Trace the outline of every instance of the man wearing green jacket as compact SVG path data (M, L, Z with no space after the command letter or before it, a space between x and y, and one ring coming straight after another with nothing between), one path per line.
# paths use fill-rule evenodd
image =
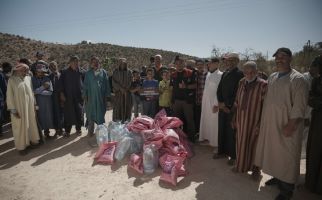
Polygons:
M85 75L84 85L84 89L83 93L85 102L85 107L86 117L88 121L88 136L92 136L94 132L94 122L98 125L105 123L104 115L105 117L107 97L110 97L111 93L110 85L108 80L108 76L106 71L100 67L100 62L98 57L91 57L91 69L88 70Z

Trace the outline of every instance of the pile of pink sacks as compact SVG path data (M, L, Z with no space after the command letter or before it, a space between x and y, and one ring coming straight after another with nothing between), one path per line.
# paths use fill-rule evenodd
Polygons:
M181 176L186 176L187 172L184 166L186 159L192 157L193 153L190 145L187 139L186 134L182 131L181 127L183 124L181 120L175 117L167 117L165 111L161 110L153 119L149 117L145 116L138 117L131 121L126 126L130 134L140 134L143 138L143 151L152 146L158 151L159 158L157 158L162 169L162 173L159 179L173 185L177 185L177 178ZM117 144L115 141L109 141L101 145L95 156L96 161L99 163L112 164L114 161L114 154ZM143 157L143 152L137 153L131 153L128 166L130 168L141 174L144 174Z

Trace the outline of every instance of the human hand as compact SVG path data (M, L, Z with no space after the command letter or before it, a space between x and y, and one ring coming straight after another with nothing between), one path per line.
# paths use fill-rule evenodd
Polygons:
M231 112L230 109L225 106L225 107L222 108L223 112L227 113L227 114Z
M212 112L215 113L217 113L219 110L219 106L215 105L212 107Z
M43 87L46 89L48 89L50 86L49 82L45 82L44 84L43 82Z
M12 114L14 115L14 116L19 119L21 118L18 112Z
M186 85L183 80L180 84L179 82L179 88L183 89L186 88Z
M225 104L220 102L219 104L218 102L218 105L219 109L223 109L225 106Z
M294 133L297 127L297 126L293 120L291 120L286 124L288 125L284 126L283 131L284 136L289 137L293 136Z
M236 127L236 123L235 120L232 120L230 124L231 124L232 129L235 130L237 126Z

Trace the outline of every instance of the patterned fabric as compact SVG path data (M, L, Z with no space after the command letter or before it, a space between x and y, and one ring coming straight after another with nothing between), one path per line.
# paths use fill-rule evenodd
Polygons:
M246 79L242 79L239 84L239 85L235 101L236 113L236 126L237 130L236 135L237 156L237 160L236 167L239 172L246 172L253 169L257 140L260 124L262 109L264 99L267 89L267 82L262 79L258 78L253 81L254 82L247 83Z
M113 121L120 121L124 122L131 119L132 104L131 91L130 93L131 83L133 79L132 76L132 72L129 70L123 70L119 68L115 70L113 74L112 79L113 90L115 95L113 101Z
M206 72L198 72L197 75L197 80L196 97L196 105L201 105L202 101L202 98L204 90L205 82L207 74Z

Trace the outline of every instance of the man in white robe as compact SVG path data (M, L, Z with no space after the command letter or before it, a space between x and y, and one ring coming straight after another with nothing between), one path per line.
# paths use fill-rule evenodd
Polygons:
M7 91L7 107L11 114L12 129L14 140L15 146L21 155L25 155L27 152L27 147L34 144L34 145L38 143L40 138L39 137L36 119L35 110L35 101L33 92L32 88L31 77L27 75L29 68L27 65L19 63L13 70L13 75L9 78L8 82Z
M219 63L219 59L212 59L210 63L208 64L209 70L206 78L204 91L202 99L201 118L200 122L199 141L203 141L207 140L210 146L217 147L218 145L218 113L216 110L214 113L213 108L214 106L218 106L217 95L217 90L222 74L222 72L218 69Z
M257 145L257 149L255 159L255 165L259 166L265 173L274 177L265 183L267 185L276 185L280 188L280 193L276 198L277 200L288 199L292 197L294 186L300 173L300 166L301 146L304 124L303 117L304 119L307 104L308 94L308 86L306 81L302 74L291 68L290 64L292 59L292 52L287 48L279 48L274 55L277 71L271 75L268 80L268 90L264 102L259 136Z

